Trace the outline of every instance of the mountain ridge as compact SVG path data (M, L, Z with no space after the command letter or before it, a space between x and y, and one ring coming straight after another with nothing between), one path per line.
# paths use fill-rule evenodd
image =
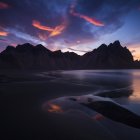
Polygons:
M120 69L135 68L139 68L140 66L140 62L138 61L134 61L133 57L131 53L127 48L128 47L122 47L119 41L118 40L113 43L108 44L110 45L103 44L101 45L97 48L90 52L88 52L81 56L73 52L62 52L61 50L55 51L54 52L48 49L42 45L40 44L34 46L28 43L22 44L24 45L17 45L17 47L9 46L2 52L0 54L0 69L35 69L56 70L60 70L91 69Z

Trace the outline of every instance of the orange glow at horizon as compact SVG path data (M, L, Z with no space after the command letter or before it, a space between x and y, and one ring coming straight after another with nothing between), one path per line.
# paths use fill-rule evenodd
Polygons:
M4 31L0 31L0 36L8 36L9 33Z
M18 46L17 45L16 43L11 43L10 45L14 47Z
M134 60L140 60L140 44L138 43L139 44L135 44L128 46L129 51L130 50L134 58ZM132 53L132 52L133 52L134 53Z
M3 2L0 2L0 9L5 9L9 8L9 5Z

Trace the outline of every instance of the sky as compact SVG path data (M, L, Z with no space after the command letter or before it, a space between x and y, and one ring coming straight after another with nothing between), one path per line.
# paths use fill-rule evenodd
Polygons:
M0 0L0 51L3 51L8 45L15 46L19 44L30 43L34 45L41 44L53 51L57 50L61 50L64 52L68 51L72 51L77 53L81 55L98 47L104 43L108 45L116 40L120 40L121 44L129 49L132 53L135 59L140 59L140 0Z

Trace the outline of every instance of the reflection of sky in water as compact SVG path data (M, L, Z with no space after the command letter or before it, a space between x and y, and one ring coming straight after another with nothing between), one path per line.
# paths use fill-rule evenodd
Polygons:
M128 98L131 100L140 101L140 70L104 70L96 70L92 71L88 70L90 71L65 71L61 73L63 74L71 76L69 77L74 77L81 80L82 81L87 81L94 84L100 85L107 89L115 89L120 88L131 87L133 90L133 94Z
M139 101L140 101L140 71L138 70L134 70L133 72L132 70L133 78L133 86L132 84L133 88L134 92L133 92L132 96L129 97L130 100Z
M132 74L127 72L119 71L115 71L111 70L107 71L106 69L106 71L100 70L88 70L84 71L82 70L78 70L76 71L63 71L60 73L59 73L65 80L65 78L69 80L70 81L76 81L80 83L81 83L85 84L84 83L94 86L96 85L104 87L113 88L113 89L116 88L121 88L129 86L131 86L132 82Z
M75 70L73 71L57 71L46 73L42 73L42 75L53 78L54 81L61 82L66 82L70 84L75 84L83 86L95 87L95 90L93 91L93 95L96 91L102 92L104 90L114 90L124 88L132 88L133 92L133 94L128 98L131 100L140 100L140 85L139 87L140 81L140 70Z
M82 112L86 115L92 119L97 120L97 121L104 120L104 117L108 118L111 120L122 123L135 128L139 128L140 130L140 116L133 112L133 110L130 110L122 105L121 105L109 98L101 97L90 94L91 95L75 96L67 96L53 99L44 103L42 107L43 110L52 113L59 113L63 114L67 113L74 114L73 110L74 111Z
M70 84L74 83L82 85L86 84L95 87L90 93L79 93L84 96L79 96L73 95L67 95L66 91L64 97L58 96L58 98L52 98L52 100L47 101L43 106L44 111L52 112L57 113L63 113L63 116L66 113L70 114L78 116L82 116L83 114L86 115L95 122L98 121L97 123L104 126L105 128L109 128L110 131L114 133L118 132L117 133L122 135L122 132L126 133L128 137L126 139L130 138L126 132L130 132L128 133L133 136L138 133L138 137L139 135L139 129L136 130L135 126L131 125L129 125L129 122L135 121L137 117L135 119L135 114L130 120L126 121L123 122L120 116L125 117L129 116L129 112L123 114L121 111L118 114L119 121L114 122L116 121L110 119L113 117L117 117L115 116L117 115L113 116L113 114L115 114L118 109L114 112L112 111L111 110L112 116L111 116L110 118L93 109L92 110L80 104L79 103L84 102L84 103L89 101L90 100L85 101L87 95L88 96L92 95L94 100L100 98L98 99L103 98L103 100L110 100L114 103L123 108L127 109L131 112L135 113L140 116L139 106L140 96L140 85L139 87L140 79L140 70L79 70L75 71L56 71L45 74L45 76L50 76L54 78L54 81L60 82L64 82L66 81ZM110 97L111 94L111 96L117 93L116 92L123 96L115 97ZM76 99L76 103L73 99L71 100L67 99L67 98L71 98L73 97L79 100L78 104ZM106 96L99 97L99 93L103 93L103 95L108 95ZM128 94L128 96L124 96L125 95L131 90L131 94ZM105 112L109 110L109 108L105 108ZM136 125L137 127L138 122L137 120L136 123L137 121ZM97 104L94 104L94 108L95 106ZM118 122L122 122L123 123L118 123ZM98 96L93 96L96 95Z

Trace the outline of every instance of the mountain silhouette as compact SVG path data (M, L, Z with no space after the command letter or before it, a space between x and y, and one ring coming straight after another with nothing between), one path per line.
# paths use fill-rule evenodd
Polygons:
M128 68L132 67L133 63L134 62L133 57L130 51L125 47L123 47L121 46L119 41L115 41L115 42L108 45L108 46L105 44L103 44L96 49L95 49L91 52L85 54L82 58L85 63L84 64L84 68L92 69L95 68L95 69L98 68L102 69L107 68L107 69L112 68Z
M139 68L140 64L140 62L138 61L134 61L131 53L126 47L122 47L119 41L115 41L115 42L108 45L104 44L103 44L96 49L83 55L84 56L80 56L73 52L66 52L64 53L60 51L62 50L55 51L53 52L48 49L42 45L40 45L34 46L28 43L21 45L16 46L18 47L9 46L2 52L0 54L0 69L35 69L56 70L62 70L83 69L116 69L135 68Z

